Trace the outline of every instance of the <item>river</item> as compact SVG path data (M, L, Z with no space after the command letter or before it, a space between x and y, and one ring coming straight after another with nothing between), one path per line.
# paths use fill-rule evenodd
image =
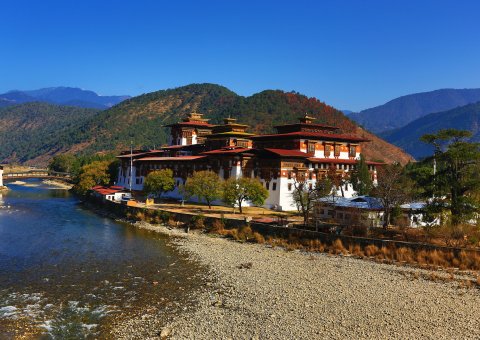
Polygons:
M0 338L24 337L29 338L109 338L112 326L134 315L139 315L145 308L170 315L176 311L181 304L188 303L185 298L201 281L201 270L176 251L164 236L104 217L87 210L69 191L50 188L38 180L29 180L26 185L6 184L11 189L0 198Z

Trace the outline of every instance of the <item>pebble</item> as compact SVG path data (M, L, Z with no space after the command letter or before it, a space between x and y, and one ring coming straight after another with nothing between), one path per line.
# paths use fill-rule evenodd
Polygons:
M431 272L421 269L383 264L353 258L302 252L290 252L280 249L251 244L244 244L221 238L213 238L194 232L185 235L184 231L142 224L142 228L149 228L174 237L172 243L180 250L190 254L191 259L209 267L208 282L201 286L195 308L189 308L167 324L162 330L176 330L168 333L169 339L341 339L349 338L394 339L422 339L426 338L453 339L480 338L480 299L480 290L476 288L459 288L458 282L427 280ZM152 334L164 320L153 317L143 320L133 320L136 327L119 326L114 336L119 339L134 339L142 337L146 330ZM238 270L242 264L250 264L248 270ZM438 277L448 278L450 274L439 272Z

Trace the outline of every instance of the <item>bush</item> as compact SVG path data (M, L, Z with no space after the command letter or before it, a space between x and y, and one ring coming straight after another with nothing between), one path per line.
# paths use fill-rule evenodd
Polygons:
M265 243L265 238L260 233L256 232L253 233L253 238L256 243L261 244Z
M167 225L172 215L170 212L164 211L159 211L159 217L161 221L164 225Z
M210 227L208 228L208 232L217 234L224 235L225 231L225 226L224 222L220 219L215 219L212 223Z
M205 219L206 218L202 215L193 215L190 221L190 225L191 229L204 229L205 227L204 223Z
M378 247L372 244L365 246L364 251L366 256L369 257L375 256L378 252Z
M331 252L335 253L333 254L338 254L343 253L341 254L346 254L348 253L341 240L340 239L336 239L333 243L331 248Z

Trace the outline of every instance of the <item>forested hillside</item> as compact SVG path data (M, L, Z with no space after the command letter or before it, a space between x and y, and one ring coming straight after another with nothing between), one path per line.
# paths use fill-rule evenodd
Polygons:
M273 132L273 125L291 122L296 122L298 117L306 112L316 117L318 122L340 127L344 132L358 135L373 140L366 147L366 156L371 159L406 162L412 158L398 148L361 129L338 110L315 99L297 93L274 90L267 90L248 97L242 97L222 86L211 84L193 84L187 86L145 94L125 101L107 110L100 112L78 126L72 126L65 129L65 135L76 137L68 139L69 146L63 141L58 141L59 145L52 141L50 150L57 150L88 153L113 150L117 151L128 148L132 140L136 147L151 147L166 144L168 130L162 126L179 121L183 115L193 111L201 112L214 123L219 123L227 116L238 118L239 122L249 124L253 133Z
M0 163L13 162L23 163L30 160L35 160L43 164L52 155L70 148L75 144L83 140L85 136L82 129L84 123L97 114L97 110L63 106L34 102L0 109Z

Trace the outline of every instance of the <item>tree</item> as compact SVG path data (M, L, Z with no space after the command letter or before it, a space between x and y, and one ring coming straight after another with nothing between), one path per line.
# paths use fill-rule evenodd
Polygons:
M87 193L91 188L97 185L109 185L111 178L108 171L110 163L109 161L95 161L82 167L78 176L76 185L74 186L74 190L78 193L83 195Z
M421 137L421 140L434 146L435 151L433 157L429 161L433 161L433 166L435 170L430 179L434 200L431 200L439 210L447 208L451 214L451 220L452 224L456 225L469 220L480 211L477 197L479 196L480 188L480 144L468 142L464 140L472 135L469 131L450 129L444 129L435 134L428 134Z
M193 175L187 179L184 187L184 191L187 198L195 196L200 200L205 201L211 210L211 203L216 200L222 198L223 193L222 186L223 184L219 176L215 173L211 171L198 171L193 173Z
M76 157L72 154L59 154L61 155L54 156L48 166L48 169L58 172L64 172L71 173L78 162Z
M406 202L410 197L412 189L412 182L406 175L403 168L400 164L383 165L378 170L377 186L372 191L372 195L380 200L383 206L384 214L384 227L388 226L391 220L392 210L396 207Z
M297 207L297 209L302 215L304 220L304 224L308 223L310 213L314 207L314 203L319 199L328 195L331 193L333 187L332 183L329 178L325 177L320 179L317 176L317 180L314 186L312 186L304 180L302 180L304 177L297 176L299 177L295 177L294 188L292 194L293 200Z
M337 171L337 169L336 165L332 164L328 168L327 172L327 176L332 185L332 191L331 189L332 199L336 196L338 191L340 190L342 198L343 196L344 198L344 192L343 188L347 181L346 174L342 172Z
M175 181L173 177L173 171L170 169L161 169L163 170L158 170L150 172L145 178L144 187L144 191L148 194L161 196L163 193L174 190L175 185Z
M352 183L353 188L359 196L369 195L373 188L373 181L364 156L360 154L360 158L357 162L355 169L352 173L350 178L350 182Z
M223 198L224 202L228 204L233 206L238 205L240 213L243 213L242 208L242 204L246 201L250 201L256 205L262 205L268 197L268 190L265 189L260 181L252 178L230 178L224 182L223 194Z

